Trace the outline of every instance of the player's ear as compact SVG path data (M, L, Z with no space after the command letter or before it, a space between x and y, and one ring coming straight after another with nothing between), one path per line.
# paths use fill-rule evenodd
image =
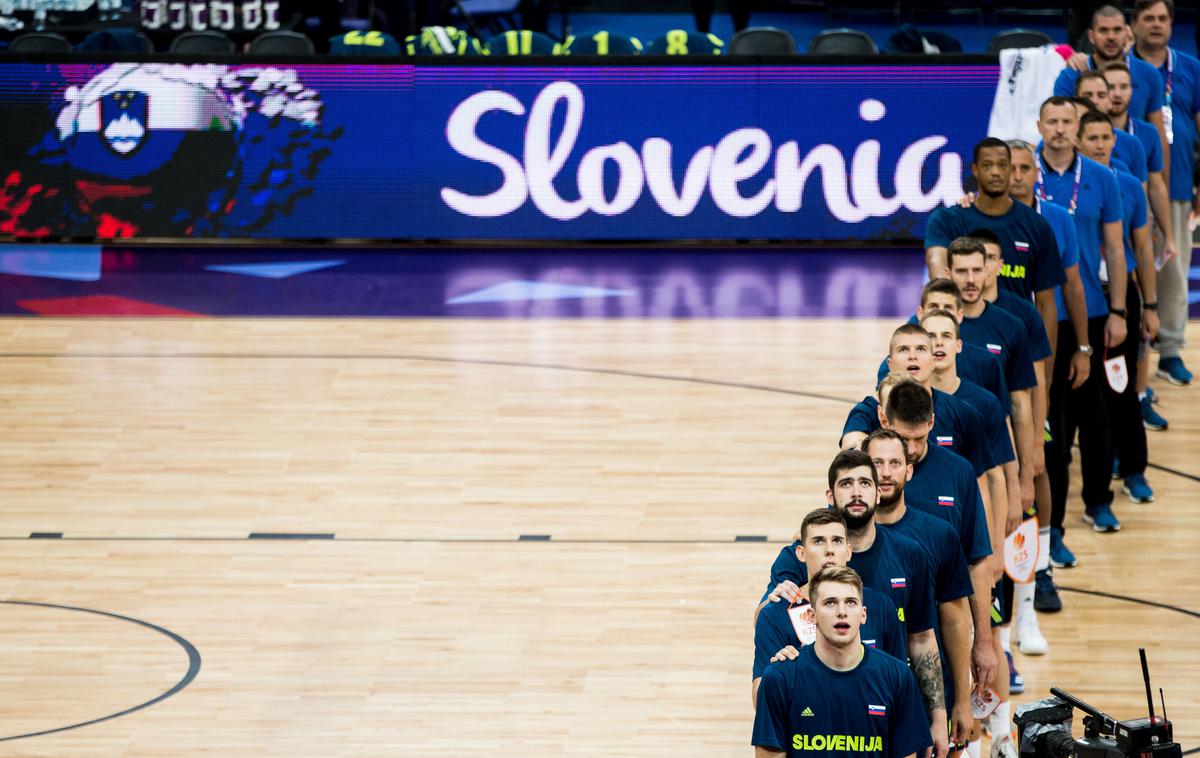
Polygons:
M884 408L881 403L877 408L877 417L879 422L881 426L886 428L888 426L886 414Z
M796 557L801 564L806 563L805 551L803 545L804 544L798 544L795 549L795 553Z
M834 504L834 502L832 490L827 489L825 495L826 493L826 502L827 506L832 507Z
M914 471L913 466L910 462L906 466L906 470L905 481L907 482L911 481L912 476Z

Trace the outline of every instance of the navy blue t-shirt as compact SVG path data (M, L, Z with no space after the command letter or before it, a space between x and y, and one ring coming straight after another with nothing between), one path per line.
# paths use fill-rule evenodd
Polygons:
M935 389L932 393L934 413L934 425L930 436L931 442L951 450L968 461L978 475L982 475L996 464L991 461L979 430L983 420L972 409L948 394ZM868 434L881 428L878 415L879 402L875 396L867 396L852 408L844 425L842 437L851 432L862 432Z
M865 646L879 649L903 661L907 661L907 643L904 626L898 617L896 607L887 595L873 589L864 587L863 594L863 604L867 612L866 622L860 627L860 639ZM762 676L770 661L784 646L791 645L798 649L802 646L788 613L789 603L782 601L767 604L759 613L755 626L755 648L752 678L758 678Z
M1004 263L997 281L1000 288L1009 289L1024 297L1032 297L1034 292L1052 289L1065 281L1062 261L1054 235L1047 222L1029 207L1015 200L1009 211L1001 216L991 216L980 211L973 205L967 208L957 206L940 208L934 211L927 223L924 247L948 247L955 238L967 235L976 229L985 228L994 232L1000 240Z
M906 633L918 633L934 628L937 616L933 595L933 578L922 548L918 544L899 534L876 528L876 540L868 550L852 553L848 566L858 572L866 586L888 595L896 606L898 618L905 623ZM770 579L764 598L782 581L789 580L801 587L808 582L807 567L796 557L796 548L801 544L797 541L781 550L772 566Z
M959 386L952 396L961 401L977 413L983 424L982 430L989 456L995 465L1002 466L1017 459L1012 446L1005 415L998 402L992 395L979 386L960 378Z
M1002 309L1020 320L1025 327L1029 341L1031 357L1034 362L1048 358L1053 354L1043 320L1040 312L1032 301L1021 297L1010 291L997 288L997 299L992 304Z
M982 498L977 481L968 465L960 458L933 445L928 445L925 457L914 464L914 474L905 487L905 500L907 505L947 521L956 530L965 560L972 564L993 553Z
M769 665L760 683L752 739L752 745L786 752L788 756L827 758L831 756L857 756L877 758L902 758L914 753L920 754L932 744L927 715L914 677L905 663L876 649L864 648L863 658L854 669L843 672L830 669L816 656L815 645L802 648L797 659Z
M964 317L960 327L961 338L996 355L1004 368L1006 381L1011 392L1035 387L1037 383L1029 341L1024 325L1016 318L1001 308L985 302L983 312L977 317Z
M956 371L960 378L966 379L982 387L995 396L1000 402L1006 416L1011 413L1011 400L1001 363L997 357L983 348L964 342L962 349L956 359ZM889 372L887 356L881 363L877 373L877 383L883 379ZM909 323L918 323L915 316L910 319ZM1007 294L1005 290L999 291Z
M938 604L954 601L974 594L969 571L958 540L958 536L949 524L916 508L906 508L904 516L892 524L877 524L878 528L888 529L905 535L924 548L935 582L935 599ZM953 676L942 634L940 618L935 630L942 666L945 699L948 713L954 703L955 693Z

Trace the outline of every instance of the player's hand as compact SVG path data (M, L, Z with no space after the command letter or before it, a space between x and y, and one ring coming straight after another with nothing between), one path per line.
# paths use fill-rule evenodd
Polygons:
M790 603L799 600L801 597L799 587L793 582L789 580L784 580L777 585L768 596L768 601L773 602L778 602L785 600Z
M926 754L931 756L931 758L946 758L949 751L948 729L944 710L940 710L933 715L932 722L930 729L933 744L931 749L927 750Z
M1178 256L1178 250L1173 240L1165 240L1161 258L1156 260L1156 268L1161 269Z
M1105 337L1105 346L1108 348L1115 348L1124 342L1127 334L1127 327L1125 318L1110 313L1105 325L1104 333Z
M794 646L788 645L783 648L773 656L770 660L771 663L780 662L787 660L794 660L798 657L799 652Z
M982 694L983 690L993 678L998 664L991 642L990 634L983 639L977 636L972 648L972 671L976 685L975 689Z
M1038 433L1038 437L1035 441L1032 456L1031 466L1034 480L1046 471L1045 462L1045 454L1044 441L1041 436L1039 428Z
M1032 481L1027 482L1023 481L1021 483L1022 497L1020 502L1015 502L1010 499L1009 506L1006 513L1005 536L1012 534L1021 524L1023 520L1023 512L1032 507L1034 500L1034 489ZM1026 500L1026 484L1028 484L1028 500Z
M951 726L950 743L956 746L964 746L969 743L971 735L971 728L974 720L969 697L957 698L951 712Z
M1157 312L1152 310L1146 310L1142 312L1141 333L1142 339L1147 341L1152 339L1157 336L1160 327L1160 323Z
M1071 389L1077 389L1089 379L1091 365L1089 356L1077 350L1072 358L1068 378L1071 382Z
M978 194L973 192L969 192L957 201L957 206L963 208L970 208L978 198Z
M1066 62L1066 66L1069 68L1079 72L1083 72L1089 70L1088 61L1088 54L1076 51Z

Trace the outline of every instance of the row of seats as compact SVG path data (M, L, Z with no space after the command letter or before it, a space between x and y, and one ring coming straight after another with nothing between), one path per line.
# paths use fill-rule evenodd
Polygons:
M331 40L331 53L346 55L484 55L507 56L534 55L719 55L726 51L724 42L713 35L684 30L672 30L645 46L637 39L604 32L585 37L572 37L562 44L545 34L527 31L508 31L482 43L454 27L430 27L405 39L403 47L393 36L377 31L352 31ZM13 53L67 53L75 50L153 53L153 45L146 35L134 29L113 28L95 32L74 48L68 39L54 32L32 32L15 38L8 49ZM728 46L728 55L796 55L796 41L787 31L769 27L757 27L737 32ZM823 31L811 41L807 53L817 55L876 55L879 51L871 37L863 32L846 28ZM185 31L173 38L168 52L191 55L230 55L238 52L234 40L219 31ZM280 30L263 33L250 41L247 52L256 55L315 55L315 45L305 34ZM993 53L1006 48L1034 47L1054 42L1042 32L1014 29L995 36L988 48Z

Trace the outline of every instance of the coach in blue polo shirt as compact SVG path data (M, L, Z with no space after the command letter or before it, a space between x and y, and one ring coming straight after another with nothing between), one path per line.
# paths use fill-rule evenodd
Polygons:
M1090 56L1077 56L1059 75L1054 84L1053 95L1063 97L1069 97L1075 94L1075 85L1080 73L1077 67L1087 70L1102 70L1109 62L1122 61L1129 65L1133 76L1133 88L1129 109L1132 114L1162 128L1164 119L1163 107L1164 103L1162 88L1155 81L1153 67L1128 54L1125 49L1127 41L1126 22L1123 10L1113 5L1105 5L1094 12L1088 38L1094 49Z
M801 649L797 658L770 665L765 672L758 694L752 739L758 757L785 754L789 756L867 755L882 758L913 758L933 745L914 676L903 662L862 644L859 631L865 616L861 579L850 568L829 566L810 579L810 590L817 633L813 644Z
M1193 245L1188 220L1194 192L1193 152L1197 136L1197 119L1200 112L1200 60L1169 46L1174 18L1174 3L1163 0L1139 0L1135 3L1132 25L1135 39L1134 60L1152 66L1159 75L1158 83L1164 98L1164 122L1169 113L1169 170L1172 223L1178 256L1161 269L1159 280L1161 328L1158 341L1160 352L1158 375L1175 384L1189 384L1193 378L1180 357L1187 325L1189 277Z

